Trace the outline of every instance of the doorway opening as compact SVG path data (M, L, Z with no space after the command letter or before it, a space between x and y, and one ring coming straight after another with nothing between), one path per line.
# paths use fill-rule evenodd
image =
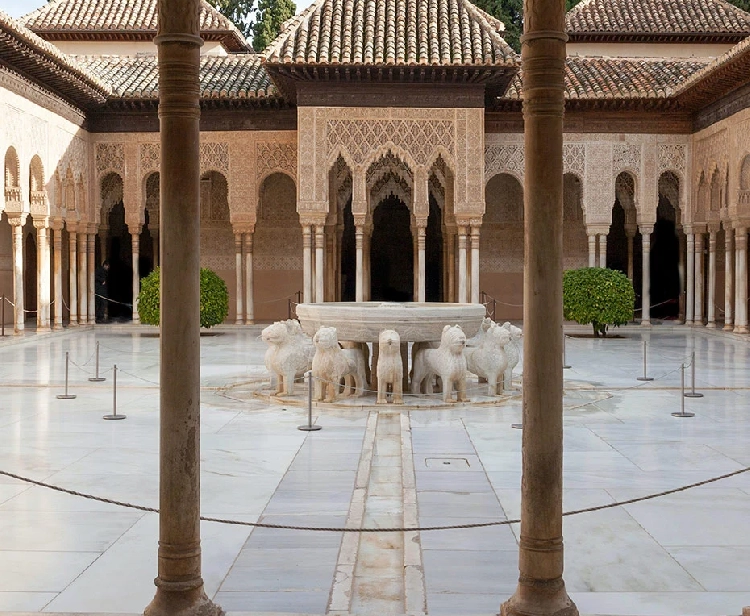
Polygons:
M408 207L398 198L392 196L383 200L374 211L373 217L374 229L372 235L370 257L371 261L371 300L376 301L387 301L408 302L413 301L414 279L414 255L410 213Z

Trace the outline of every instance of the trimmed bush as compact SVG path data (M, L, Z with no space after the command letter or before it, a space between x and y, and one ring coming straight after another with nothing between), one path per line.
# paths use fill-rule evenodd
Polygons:
M565 319L575 321L581 324L592 324L595 336L606 336L607 325L617 326L622 325L633 319L635 295L630 279L619 271L603 268L587 268L565 271L563 278L563 310Z
M228 315L228 292L225 282L213 270L201 268L200 273L200 327L207 328L222 323ZM158 266L147 276L141 280L141 288L138 298L138 311L142 323L154 325L159 325L160 319L160 269Z

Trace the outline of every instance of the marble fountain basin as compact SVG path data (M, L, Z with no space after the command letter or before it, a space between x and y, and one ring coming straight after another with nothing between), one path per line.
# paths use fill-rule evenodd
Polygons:
M339 341L368 342L376 342L381 331L388 329L395 330L400 336L402 342L439 341L445 325L460 325L468 338L474 336L478 331L486 312L485 306L481 304L461 303L430 303L408 302L404 303L371 301L361 302L299 303L296 308L297 315L303 331L312 337L321 326L336 327Z

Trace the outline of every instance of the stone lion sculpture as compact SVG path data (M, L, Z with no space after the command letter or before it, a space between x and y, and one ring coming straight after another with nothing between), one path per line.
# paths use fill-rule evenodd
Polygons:
M391 384L394 404L403 404L403 363L400 351L400 336L395 330L383 330L379 336L379 353L377 365L377 404L387 404L387 385Z
M493 323L482 338L481 342L478 347L466 349L466 354L468 371L486 379L488 384L488 396L498 395L498 385L502 391L504 386L503 382L504 374L508 366L508 358L505 350L511 339L510 331Z
M466 344L466 336L459 325L452 326L446 325L443 330L440 344L438 349L420 348L415 355L411 388L413 394L419 393L422 384L425 380L425 393L432 393L432 375L437 375L442 379L443 397L444 403L453 402L452 395L454 387L457 391L457 402L466 401L466 374L467 366L464 352Z
M367 343L362 342L340 341L339 343L343 350L358 350L357 359L359 362L359 355L361 355L364 362L365 379L364 381L368 386L371 382L370 363L370 351Z
M287 395L293 394L295 378L303 375L306 371L310 370L314 353L314 349L311 338L303 332L298 321L292 319L284 321L278 321L266 327L262 332L261 337L269 346L265 354L265 367L276 377L276 394L283 393Z
M519 362L520 356L519 342L522 336L522 330L508 322L506 322L501 326L508 331L510 335L509 343L506 345L505 350L508 360L508 364L504 374L504 388L509 390L512 386L512 374L514 369Z
M314 336L315 354L312 361L312 376L316 379L313 396L315 400L323 400L323 391L326 390L325 402L334 402L338 396L341 379L351 375L354 381L354 395L358 396L362 393L364 382L364 359L360 349L342 349L338 341L336 328L328 327L321 327ZM350 388L347 384L345 395L349 394Z
M484 317L478 332L472 337L467 339L466 346L469 347L477 347L479 346L487 331L495 324L493 320L488 317Z

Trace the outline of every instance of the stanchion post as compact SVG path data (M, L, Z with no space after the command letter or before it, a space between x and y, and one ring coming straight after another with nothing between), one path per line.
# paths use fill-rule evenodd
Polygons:
M652 377L647 377L647 343L644 339L643 344L643 377L637 377L637 380L642 381L652 381L655 379Z
M677 417L693 417L695 413L689 412L685 412L684 400L685 396L685 367L684 363L680 365L681 383L681 394L680 399L681 403L679 412L675 412L671 413L672 416Z
M308 371L306 375L308 383L308 422L306 425L302 425L298 426L298 430L305 431L316 431L321 430L321 425L312 425L312 399L313 379L312 372Z
M96 343L95 358L95 377L89 377L88 381L95 382L101 382L107 380L103 377L99 377L99 349L100 345L98 340Z
M703 394L695 391L695 352L693 349L691 356L691 392L684 393L684 397L693 398L699 398L703 397Z
M65 356L65 393L55 396L59 399L75 399L77 395L69 394L68 392L69 370L69 353L70 352L66 351Z
M122 420L126 418L126 416L122 414L118 415L117 410L117 367L115 364L113 367L113 413L109 415L104 415L102 419L109 420Z

